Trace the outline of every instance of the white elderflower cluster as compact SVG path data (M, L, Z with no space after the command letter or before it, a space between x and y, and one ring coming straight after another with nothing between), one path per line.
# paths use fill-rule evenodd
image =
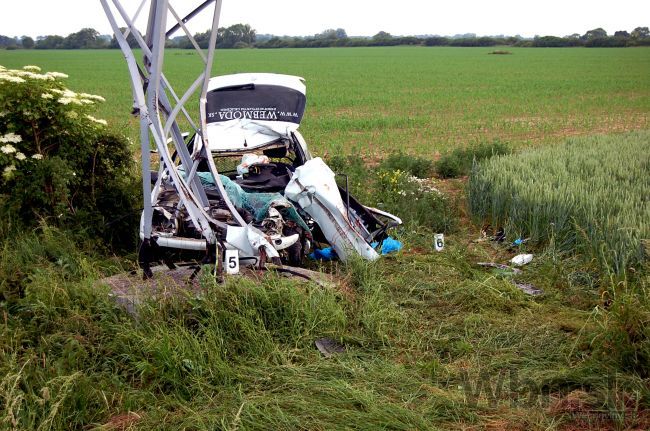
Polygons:
M24 79L9 73L1 72L0 73L0 81L5 81L15 83L22 83L26 82Z
M16 134L12 133L8 133L0 137L0 143L17 143L22 142L22 137Z
M8 165L10 166L6 166L3 171L3 176L6 178L10 178L13 174L14 171L16 171L16 169L15 165Z
M47 81L54 81L60 78L67 78L68 75L58 72L48 72L41 75L41 68L34 65L27 65L22 68L22 70L8 69L4 66L0 66L0 81L3 81L15 83L24 83L27 79Z
M10 154L16 152L16 148L13 146L9 144L8 144L1 147L0 146L0 151L5 154Z
M98 124L105 126L107 126L107 121L103 119L98 119L90 115L86 115L86 118Z
M79 95L81 98L98 101L103 102L105 102L106 101L104 97L97 95L90 94L86 93L80 93Z
M68 78L68 75L64 73L58 72L47 72L46 75L48 75L54 78Z

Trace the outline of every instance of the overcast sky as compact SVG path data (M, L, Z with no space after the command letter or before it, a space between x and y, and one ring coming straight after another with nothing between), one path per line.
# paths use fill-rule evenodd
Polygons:
M429 34L450 35L466 33L481 35L521 35L527 37L538 35L551 35L562 36L574 33L584 34L589 29L601 27L611 34L618 30L630 31L637 26L650 26L650 0L547 0L543 1L511 0L466 0L460 1L390 0L223 0L221 27L239 23L249 23L259 34L294 35L312 35L328 28L344 28L349 36L370 36L384 30L394 35L416 35ZM53 34L65 36L84 27L91 27L103 34L112 33L98 0L0 0L0 34L10 36L35 36ZM201 0L171 0L172 5L177 6L181 13L188 9L182 4L197 5ZM209 20L205 19L190 28L191 32L202 31L209 27ZM140 0L122 0L123 5L134 12Z

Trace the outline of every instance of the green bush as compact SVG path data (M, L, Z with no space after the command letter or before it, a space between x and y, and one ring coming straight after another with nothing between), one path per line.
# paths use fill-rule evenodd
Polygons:
M481 143L465 148L456 148L452 151L442 156L436 163L435 168L438 175L443 178L453 178L469 174L474 160L480 161L496 155L503 155L512 153L509 145L503 143L497 140L491 143Z
M425 227L438 232L448 232L455 227L456 221L453 206L446 197L442 194L425 179L418 179L407 173L399 170L389 171L380 170L375 175L372 198L369 203L373 204L398 216L407 224Z
M22 70L8 70L0 65L0 169L2 173L0 180L0 209L5 217L22 227L33 227L42 219L86 236L102 238L113 246L130 247L134 244L137 220L136 201L138 195L132 173L133 161L126 138L108 130L106 121L93 117L90 110L95 103L105 101L101 96L72 92L61 83L67 75L56 72L41 73L37 66L27 66Z
M410 174L418 178L429 178L433 172L433 162L428 159L409 155L400 151L400 152L392 154L381 162L380 168L387 170L399 170Z
M378 168L370 168L366 166L362 158L356 155L342 156L334 156L327 161L329 167L335 172L348 175L351 194L365 205L373 206L392 213L399 217L407 224L429 228L439 232L448 232L456 226L455 209L451 202L434 187L431 180L427 178L420 178L415 174L424 175L427 169L428 160L397 153L391 162L386 161L381 163ZM406 169L393 169L393 167L401 164Z

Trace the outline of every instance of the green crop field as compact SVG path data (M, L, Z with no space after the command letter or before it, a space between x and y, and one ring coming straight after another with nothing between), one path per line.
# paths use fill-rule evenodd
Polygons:
M94 134L107 129L84 113L107 119L109 128L137 140L137 120L131 116L131 94L124 61L119 51L0 51L0 65L12 69L31 64L70 75L64 81L71 90L104 96L107 102L91 106L58 103L51 93L16 91L10 79L0 79L0 163L17 165L0 176L0 430L559 430L650 430L650 278L648 228L650 121L650 49L510 49L513 55L490 55L492 48L393 47L217 51L214 73L277 72L306 77L309 104L301 129L315 155L324 155L334 171L347 173L352 192L364 203L396 213L405 224L391 233L404 244L403 250L375 261L309 262L308 267L331 274L335 283L326 287L283 277L271 272L228 277L223 284L203 270L194 291L153 298L133 307L134 315L115 302L103 278L137 269L136 249L113 249L72 223L87 215L45 187L54 183L43 172L55 172L66 184L92 184L90 204L110 206L109 214L88 211L103 233L132 225L110 200L95 200L95 188L110 183L95 179L95 158L72 137L129 162L123 170L106 169L116 190L140 190L136 158L124 139L99 143ZM61 119L38 136L64 146L92 175L78 175L59 157L37 156L31 137L33 110L24 107L47 106L45 118ZM198 59L182 50L169 53L166 76L179 88L189 85L197 73ZM49 219L32 206L21 214L11 207L19 198L56 207ZM324 336L341 344L344 349L325 358L314 344ZM519 253L533 253L531 263L514 269L508 260ZM24 127L20 140L13 132L7 118L19 118ZM433 234L445 233L445 249L434 251ZM79 133L58 133L66 124L83 124ZM26 188L6 187L18 171ZM529 242L514 242L521 233L532 236Z
M430 156L456 146L497 139L519 145L559 142L566 136L625 131L650 127L650 49L511 49L513 55L489 55L491 48L451 48L392 47L384 48L249 50L225 50L217 52L213 71L215 75L239 72L272 72L298 75L307 79L308 107L302 127L303 133L316 151L377 153L401 149ZM120 51L0 51L0 65L11 68L32 64L69 74L69 85L74 89L104 96L108 101L98 112L114 125L129 128L135 138L136 120L130 119L131 93L125 63ZM172 84L186 89L197 75L198 57L188 51L180 50L167 55L166 73Z

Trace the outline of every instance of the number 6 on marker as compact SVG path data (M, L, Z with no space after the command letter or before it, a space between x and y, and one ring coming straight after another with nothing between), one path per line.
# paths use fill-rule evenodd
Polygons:
M227 274L239 274L239 250L225 250L225 260L226 270Z

